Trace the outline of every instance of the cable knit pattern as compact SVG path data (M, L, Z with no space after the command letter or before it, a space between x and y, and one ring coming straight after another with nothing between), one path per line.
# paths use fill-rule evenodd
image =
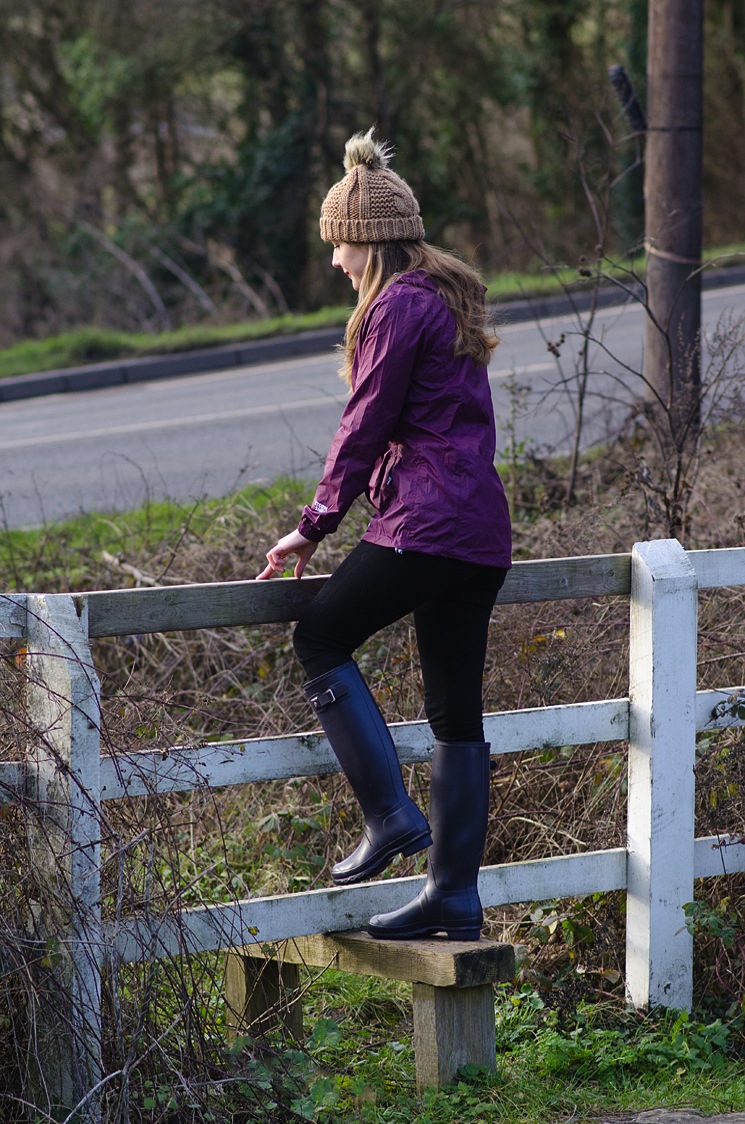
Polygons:
M424 229L416 198L407 183L387 166L390 155L388 146L374 140L371 128L366 134L356 134L346 144L344 165L348 174L330 189L321 207L320 227L321 237L327 242L364 243L398 240L416 240L424 238Z

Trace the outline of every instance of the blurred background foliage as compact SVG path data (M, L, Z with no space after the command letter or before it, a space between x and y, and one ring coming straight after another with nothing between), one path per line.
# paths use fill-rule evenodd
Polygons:
M328 186L340 176L344 140L374 122L398 150L395 168L410 182L421 203L429 240L454 247L490 274L545 262L574 264L597 240L586 198L588 180L605 184L614 205L609 251L620 256L637 248L642 231L640 142L632 137L606 77L609 65L625 65L643 102L647 0L237 0L0 0L0 347L84 325L150 331L315 309L349 300L316 233L318 208ZM705 242L720 245L740 237L745 189L745 12L738 0L706 0Z

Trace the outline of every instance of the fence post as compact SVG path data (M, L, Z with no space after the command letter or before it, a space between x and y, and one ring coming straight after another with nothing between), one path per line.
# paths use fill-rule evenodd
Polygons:
M690 1010L692 999L692 938L686 929L683 905L693 899L695 720L697 630L697 583L694 569L678 540L659 540L634 545L632 556L630 618L630 687L628 792L626 987L629 1001L636 1007L662 1006Z
M100 759L100 693L87 639L87 607L85 598L62 595L29 595L27 601L28 635L27 683L28 737L27 778L29 855L36 888L31 929L40 951L32 967L33 994L29 1009L29 1098L36 1108L53 1113L55 1106L73 1107L84 1102L78 1120L98 1121L99 1111L93 1091L101 1078Z

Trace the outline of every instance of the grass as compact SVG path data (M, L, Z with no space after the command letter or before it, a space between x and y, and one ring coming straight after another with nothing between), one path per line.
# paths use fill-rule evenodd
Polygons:
M692 1109L706 1115L738 1111L745 1102L745 1075L742 1064L742 1021L728 1024L717 1018L704 1019L674 1010L649 1013L628 1011L615 1002L580 1003L562 1014L550 1006L531 984L502 984L495 993L496 1069L465 1066L449 1086L417 1092L408 984L329 970L322 972L301 971L306 1033L301 1043L291 1046L278 1034L269 1034L259 1050L254 1039L238 1039L230 1049L227 1065L235 1067L232 1078L216 1085L204 1103L212 1111L203 1117L220 1123L248 1119L240 1114L261 1089L265 1096L263 1121L287 1121L279 1105L289 1108L297 1119L336 1124L353 1120L369 1124L486 1124L487 1120L515 1124L589 1124L598 1118L655 1109ZM159 1102L178 1114L189 1100L164 1074L145 1080L131 1099L147 1110ZM220 1027L219 987L209 989L207 1003ZM162 990L170 1015L178 1015L178 977L174 998L169 987ZM191 985L199 988L199 967Z
M118 331L92 326L84 326L42 339L29 339L0 351L0 378L64 368L122 358L142 358L229 344L323 328L344 326L349 314L349 307L332 307L305 314L289 314L260 321L250 321L226 325L190 325L168 332L153 334ZM519 298L549 295L583 282L576 267L567 266L528 272L504 272L490 279L487 286L487 299L498 304ZM734 264L745 255L743 244L706 251L704 261L710 264ZM629 269L641 274L644 266L643 257L639 256L606 271L627 278Z
M161 578L166 578L167 558L174 558L187 542L206 542L237 510L257 518L268 509L300 510L311 498L312 488L309 484L289 478L278 478L266 485L250 485L226 499L200 499L187 504L172 500L150 501L142 507L126 513L89 512L40 527L3 529L0 535L0 562L6 591L101 588L101 554L105 551L119 560L136 559L155 550L157 544L163 544L164 556L159 563ZM125 574L112 571L114 588L127 584L130 580ZM250 567L246 576L253 576L254 570Z
M212 347L329 327L343 326L349 314L349 308L327 308L314 313L285 315L265 320L223 325L201 325L187 326L168 332L153 334L118 331L97 327L82 327L42 339L27 340L0 351L0 378L124 358L141 358Z
M393 1124L461 1124L495 1120L518 1124L549 1124L563 1120L590 1121L601 1113L636 1112L661 1106L694 1108L705 1114L733 1111L745 1103L745 1077L741 1061L730 1051L731 1031L720 1021L700 1022L681 1012L669 1011L655 1015L627 1012L609 1004L580 1004L567 1020L550 1010L532 986L501 986L496 998L497 1072L467 1067L452 1086L416 1094L411 1035L400 990L387 982L363 980L331 971L317 987L316 1020L306 1046L318 1071L295 1107L323 1124L352 1119Z

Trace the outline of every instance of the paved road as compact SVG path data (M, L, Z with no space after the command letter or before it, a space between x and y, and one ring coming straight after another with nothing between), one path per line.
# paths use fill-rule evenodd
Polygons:
M131 509L149 498L171 497L184 501L203 495L221 496L243 482L268 480L279 474L315 480L336 426L345 392L335 373L335 355L327 354L197 375L0 403L0 515L8 526L39 525L82 511ZM537 449L566 450L574 428L570 390L578 338L574 319L564 316L541 321L506 324L490 372L498 423L498 445L501 452L514 442L527 442ZM634 306L605 308L598 313L590 359L593 393L584 428L584 444L603 438L627 410L628 388L637 388L642 354L642 312ZM745 310L745 286L734 286L705 293L705 319L709 330L724 309ZM564 336L559 364L547 349L547 340L558 342ZM527 395L515 394L514 382L529 388Z

